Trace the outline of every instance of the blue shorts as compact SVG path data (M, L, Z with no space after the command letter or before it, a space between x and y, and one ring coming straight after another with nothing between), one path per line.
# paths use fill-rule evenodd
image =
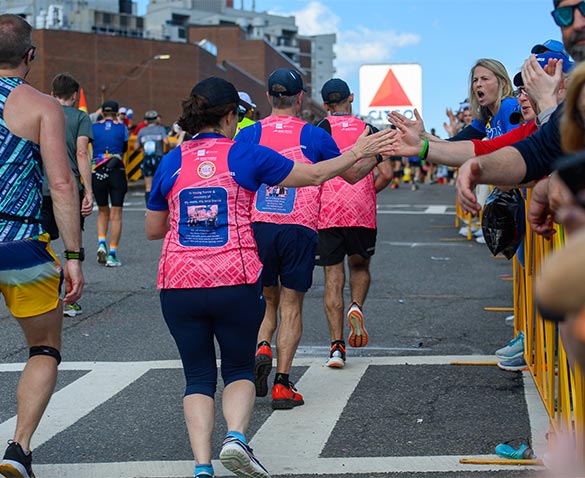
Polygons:
M254 381L254 370L257 335L264 316L265 303L259 281L255 284L196 289L161 289L160 296L162 313L179 351L183 365L186 382L185 395L202 394L213 398L217 384L217 369L214 336L218 343L221 354L221 374L225 387L236 380L245 380Z
M305 292L309 290L312 284L313 271L315 264L315 252L318 241L318 236L316 232L306 227L298 225L284 225L258 222L252 224L260 259L263 264L262 283L264 287L276 286L280 284L286 288L301 292Z

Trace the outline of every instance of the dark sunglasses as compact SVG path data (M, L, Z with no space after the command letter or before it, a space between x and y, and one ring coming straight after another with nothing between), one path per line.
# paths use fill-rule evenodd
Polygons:
M32 50L32 54L30 56L30 61L32 61L36 58L35 57L36 46L33 45L29 48L28 48L24 55L22 56L23 60Z
M579 3L574 5L570 5L559 7L552 11L551 14L556 24L561 27L567 27L573 24L575 16L575 10L578 9L581 15L585 17L585 0Z
M242 107L240 106L233 112L236 113L238 116L238 122L240 122L244 119L246 114L246 110Z

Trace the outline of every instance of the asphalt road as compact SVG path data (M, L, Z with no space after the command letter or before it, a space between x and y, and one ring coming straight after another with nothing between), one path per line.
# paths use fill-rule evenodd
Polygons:
M503 372L493 365L452 365L452 360L494 362L493 351L510 341L514 330L504 321L509 312L488 312L483 307L512 307L511 263L502 258L492 258L486 246L461 239L455 227L454 186L425 184L416 192L404 187L379 194L379 225L377 251L372 263L372 284L364 309L370 341L365 349L348 349L347 366L341 371L323 367L330 344L322 303L323 273L316 268L313 287L307 294L304 307L304 332L292 375L307 404L290 411L271 411L269 398L258 399L248 435L258 457L275 476L290 477L322 476L424 478L469 477L533 477L539 472L516 466L459 464L460 457L493 458L496 444L513 439L530 440L538 453L542 453L546 418L528 374ZM145 241L143 192L134 186L128 195L119 255L124 267L107 269L95 263L95 213L88 219L84 239L88 258L83 266L87 284L82 301L83 315L65 320L63 358L58 389L33 440L35 471L38 478L123 478L178 478L192 476L193 460L182 415L181 401L184 384L177 352L162 318L155 284L161 242ZM12 438L16 409L14 392L27 352L20 330L3 305L0 309L0 442ZM219 413L213 449L216 458L226 430ZM216 461L216 476L230 476ZM55 252L62 252L62 244L55 242Z

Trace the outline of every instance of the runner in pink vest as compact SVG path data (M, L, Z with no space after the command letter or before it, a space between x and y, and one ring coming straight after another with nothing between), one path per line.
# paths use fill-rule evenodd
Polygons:
M277 351L277 368L272 393L272 409L289 409L303 404L304 400L291 383L289 376L295 354L302 335L302 306L305 293L311 287L317 238L318 217L320 205L320 187L295 188L273 187L265 184L258 191L252 209L253 228L263 266L262 281L267 304L266 314L259 333L255 372L256 396L266 396L268 392L268 379L272 366L272 352L270 343L277 328L278 311L280 311L280 322L276 345ZM297 117L300 111L304 90L302 78L298 72L288 69L278 69L269 76L267 97L273 108L270 116L240 131L235 141L267 146L300 164L312 164L340 155L339 149L329 134L322 129L306 123ZM368 157L343 174L343 178L350 182L357 182L369 173L377 164L376 157Z
M315 164L296 163L266 147L231 141L237 127L239 96L233 84L219 78L209 78L197 84L183 104L183 113L178 125L194 137L163 157L154 177L147 208L146 237L151 240L164 238L158 276L162 313L180 352L186 380L184 411L196 465L195 478L214 477L211 461L211 439L214 421L214 399L217 383L215 338L221 349L221 372L224 385L222 404L228 430L219 457L223 465L238 476L268 478L269 473L254 456L245 436L255 398L254 374L256 338L266 309L259 279L262 267L251 226L250 212L255 192L264 184L286 188L320 184L349 168L360 158L376 153L389 143L389 135L364 136L352 149L334 160Z
M374 255L377 231L376 226L376 194L387 186L392 180L392 165L380 156L376 168L356 184L350 184L338 177L324 183L321 192L321 207L318 219L318 230L319 240L316 256L316 264L324 267L325 283L324 303L331 337L331 349L326 365L335 368L343 368L346 360L346 345L344 339L344 301L343 292L345 281L344 258L348 257L349 280L351 299L351 304L347 313L347 319L351 330L348 341L351 347L365 347L368 342L368 334L365 328L362 309L370 284L369 259ZM373 132L378 130L352 115L352 104L354 97L345 81L335 78L324 83L321 92L325 109L331 114L316 125L329 132L342 152L351 149L364 129L368 128Z

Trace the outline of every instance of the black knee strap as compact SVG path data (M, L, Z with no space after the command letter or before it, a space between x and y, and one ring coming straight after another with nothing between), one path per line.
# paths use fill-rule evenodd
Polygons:
M42 345L40 346L34 346L29 349L29 358L39 355L44 355L49 356L53 358L57 361L58 366L62 361L60 351L50 346Z

